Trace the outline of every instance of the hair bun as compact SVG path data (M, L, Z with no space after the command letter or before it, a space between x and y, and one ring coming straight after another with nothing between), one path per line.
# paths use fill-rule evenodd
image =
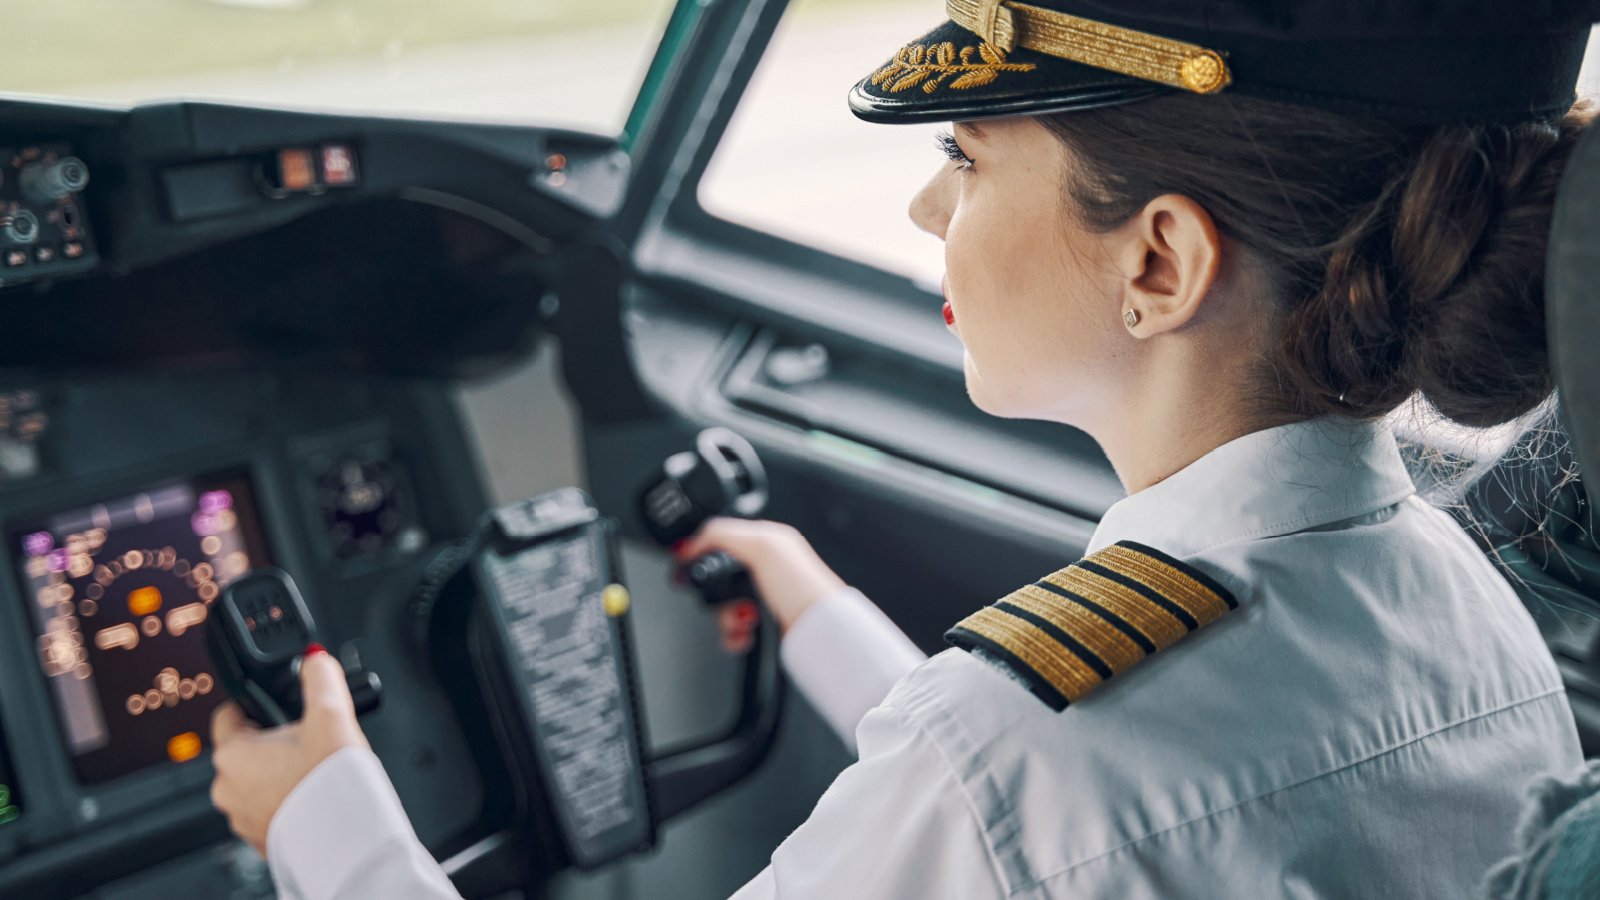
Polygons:
M1587 106L1577 106L1558 124L1447 126L1435 130L1410 157L1410 163L1385 184L1377 199L1328 248L1327 265L1320 292L1293 312L1285 350L1298 364L1288 368L1301 397L1325 411L1360 417L1379 417L1418 392L1447 419L1478 428L1511 421L1538 406L1554 388L1546 342L1543 294L1545 252L1557 188L1567 157L1594 115Z
M1545 334L1544 261L1557 190L1568 156L1594 115L1588 107L1577 107L1556 125L1451 127L1440 130L1422 149L1401 193L1391 253L1410 307L1401 371L1442 415L1465 426L1491 426L1512 420L1539 406L1555 389Z

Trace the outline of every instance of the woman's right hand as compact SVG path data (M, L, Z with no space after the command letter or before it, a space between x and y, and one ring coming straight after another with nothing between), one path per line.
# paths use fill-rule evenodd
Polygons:
M674 546L673 553L681 564L716 551L726 552L744 565L751 575L762 602L768 607L784 633L818 599L845 586L845 582L823 562L806 539L794 527L780 522L717 517L709 519L696 534Z

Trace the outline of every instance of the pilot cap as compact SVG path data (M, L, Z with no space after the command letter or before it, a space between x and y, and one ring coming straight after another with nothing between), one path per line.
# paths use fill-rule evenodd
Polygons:
M1234 94L1420 124L1512 123L1556 117L1570 108L1592 21L1600 20L1600 0L1125 0L1039 0L1029 3L994 0L946 0L947 22L905 46L856 85L849 98L853 113L869 122L906 123L1060 112L1123 104L1164 93L1181 92L1220 96Z

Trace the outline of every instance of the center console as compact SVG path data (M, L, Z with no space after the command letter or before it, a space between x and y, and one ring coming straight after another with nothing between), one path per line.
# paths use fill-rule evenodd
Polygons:
M26 464L0 473L0 897L166 900L173 896L224 896L240 900L275 896L263 860L234 839L210 801L209 719L242 675L207 643L213 626L266 635L283 606L239 599L271 566L297 585L294 613L352 671L381 677L383 702L360 720L418 835L467 897L537 896L553 874L570 867L590 869L654 845L660 824L747 776L773 746L783 689L771 622L743 659L736 717L724 731L660 752L646 740L631 632L631 601L615 544L617 524L576 487L490 508L453 399L442 383L211 369L202 377L154 374L95 381L0 385L0 395L32 419ZM662 541L759 493L753 459L736 466L725 444L702 437L697 452L675 455L643 494L647 519L672 519Z

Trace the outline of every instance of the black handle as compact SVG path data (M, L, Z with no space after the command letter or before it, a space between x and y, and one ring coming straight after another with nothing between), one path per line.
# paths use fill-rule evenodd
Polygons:
M658 821L668 820L729 787L755 771L765 759L775 743L786 686L778 652L779 636L776 623L764 613L752 646L745 656L741 684L741 702L737 718L725 732L708 740L657 754L646 765L654 793L655 814Z
M378 709L382 701L382 684L376 673L362 669L351 671L346 669L346 680L352 696L355 711L358 716L363 716Z
M769 754L776 737L785 687L778 651L779 635L770 617L764 614L744 661L738 714L729 730L708 740L656 755L647 762L647 776L653 787L656 821L667 820L752 774ZM710 428L697 434L694 449L668 457L657 476L639 492L639 511L649 534L664 546L693 534L709 517L719 515L757 516L764 507L768 496L766 473L752 445L729 429ZM754 586L747 570L727 553L712 553L695 560L684 571L708 604L755 596Z

